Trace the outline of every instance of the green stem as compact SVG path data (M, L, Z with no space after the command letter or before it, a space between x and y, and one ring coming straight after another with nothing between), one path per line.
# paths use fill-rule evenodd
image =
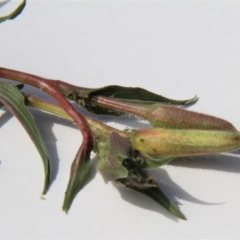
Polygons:
M58 116L67 120L73 121L72 120L74 119L68 115L64 109L58 106L57 105L44 100L36 97L35 96L25 95L25 102L28 106L39 109ZM121 135L126 137L126 135L124 132L109 126L95 119L85 116L85 118L90 128L94 134L100 138L108 138L110 133L114 131L120 134Z

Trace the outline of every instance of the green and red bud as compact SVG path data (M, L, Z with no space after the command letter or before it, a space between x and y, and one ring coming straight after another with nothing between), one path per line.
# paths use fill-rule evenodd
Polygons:
M223 131L201 130L192 130L155 128L148 128L146 129L140 129L132 132L130 136L131 138L131 146L135 149L150 155L155 156L185 156L198 155L218 153L230 151L235 150L240 147L240 133L236 131Z
M208 115L187 110L182 108L167 104L144 104L144 102L141 103L130 100L123 100L99 96L92 99L97 106L124 113L128 113L136 115L145 119L149 121L152 126L157 127L177 129L191 129L212 130L237 131L235 127L229 122L220 118Z
M191 111L181 108L169 105L159 104L154 105L156 106L149 106L145 113L147 119L153 126L158 127L178 129L194 129L213 130L236 131L236 128L229 122L220 118L215 117L210 115L199 113Z

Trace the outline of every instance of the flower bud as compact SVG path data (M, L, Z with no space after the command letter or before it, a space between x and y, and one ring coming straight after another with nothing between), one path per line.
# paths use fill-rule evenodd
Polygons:
M152 128L146 129L141 129L131 132L131 144L133 148L150 155L155 156L186 156L195 155L210 154L224 152L234 150L240 147L240 133L236 131L222 131L200 130L180 130L174 129Z
M136 115L145 119L150 122L152 126L157 127L169 128L178 129L191 129L214 130L237 131L235 127L229 122L220 118L204 114L191 111L178 107L172 105L159 103L155 104L144 103L144 100L142 103L131 100L123 100L119 99L109 98L99 96L94 98L94 102L97 106L106 108L112 111L119 112L119 116L121 113L128 113Z
M236 128L229 122L225 120L213 116L195 112L191 111L181 108L169 105L161 104L157 104L150 107L150 105L145 113L146 118L153 126L158 127L178 129L194 129L213 130L236 131Z

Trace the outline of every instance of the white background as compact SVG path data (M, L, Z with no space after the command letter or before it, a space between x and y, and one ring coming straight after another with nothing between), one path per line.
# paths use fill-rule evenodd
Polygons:
M65 80L70 83L90 87L98 87L111 84L130 86L139 86L171 98L180 99L191 98L196 94L201 98L191 109L227 119L240 129L240 93L240 1L66 1L42 1L28 1L25 10L14 20L0 24L0 66L28 72L48 78ZM79 193L67 215L60 210L69 176L70 166L81 140L79 132L72 124L55 117L33 111L47 147L56 178L44 200L40 199L43 181L43 170L40 158L29 138L15 118L1 109L0 128L0 238L185 238L240 238L240 157L218 156L199 157L181 159L153 172L161 187L171 200L178 204L188 221L178 220L149 199L134 192L118 189L111 184L105 184L101 176L97 173L92 181ZM120 119L108 117L103 119L117 127L134 126L134 120L124 117ZM25 88L32 93L37 92L31 88Z

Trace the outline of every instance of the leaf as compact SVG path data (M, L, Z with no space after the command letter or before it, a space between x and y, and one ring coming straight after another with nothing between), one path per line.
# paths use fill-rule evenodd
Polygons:
M98 155L100 159L97 166L98 169L102 175L105 181L106 182L114 180L121 178L126 178L128 175L128 171L123 165L123 161L129 157L130 143L130 142L129 138L120 136L117 132L112 132L109 137L108 143L107 146L107 150L105 144L102 144L98 143Z
M149 197L158 203L162 206L168 211L175 215L177 217L183 220L187 220L183 213L180 211L178 207L173 204L161 190L160 188L156 188L152 187L153 188L143 189L134 189L139 192L140 192Z
M21 90L24 86L24 84L17 84L15 87L19 90ZM3 105L0 101L0 108L4 107L3 106Z
M116 132L112 132L109 137L109 153L110 155L121 159L122 160L129 157L130 143L130 138L128 137L124 137L120 136L120 134Z
M168 211L177 217L184 220L187 220L183 213L180 211L178 207L173 204L161 190L159 187L153 187L145 188L141 189L133 186L127 186L128 188L133 189L138 192L143 194L149 197L156 202L166 209Z
M156 94L139 87L135 88L131 87L125 87L114 85L110 86L108 86L92 91L88 94L89 99L92 99L97 96L103 96L118 99L122 101L131 103L136 104L145 104L164 103L174 105L185 105L196 101L197 97L195 96L194 98L186 100L175 100L167 98L161 95ZM112 111L110 113L108 109L105 109L95 105L96 104L91 104L90 100L90 104L86 104L86 108L90 111L96 114L106 114L117 115L121 115L121 113Z
M29 135L36 147L42 159L42 160L44 167L45 176L44 187L42 194L46 193L49 187L50 177L50 168L49 161L43 142L36 126L35 123L34 119L25 106L24 102L24 98L23 96L16 87L14 87L11 83L5 82L0 82L0 102L16 117L23 126Z
M196 100L196 96L192 99L184 100L175 100L164 97L151 92L142 88L136 87L124 87L115 85L111 85L105 87L94 90L93 90L88 94L89 98L92 98L96 96L103 96L125 100L136 100L144 102L154 103L166 103L176 105L183 105Z
M99 171L103 177L105 182L112 181L121 178L126 178L128 175L128 171L124 166L123 168L122 164L117 165L113 165L108 161L106 161L100 160L97 167Z
M9 14L8 14L4 16L0 17L0 23L5 21L6 20L10 19L11 20L17 17L22 12L26 5L26 0L23 0L16 9Z
M92 101L94 97L101 96L117 99L119 100L136 104L147 104L164 103L174 105L185 105L190 104L196 102L198 98L195 96L194 98L185 100L175 100L164 97L151 92L142 88L136 87L126 87L114 85L106 86L102 88L93 89L87 88L82 88L77 86L69 85L61 85L60 88L61 92L71 100L73 100L80 105L85 108L89 111L98 114L102 114L121 115L117 112L111 112L107 109L102 108L98 106Z
M70 177L65 195L64 202L62 208L63 211L67 212L69 209L74 199L77 194L82 188L84 186L89 168L90 158L91 147L83 143L82 145L79 149L72 164L71 169Z

